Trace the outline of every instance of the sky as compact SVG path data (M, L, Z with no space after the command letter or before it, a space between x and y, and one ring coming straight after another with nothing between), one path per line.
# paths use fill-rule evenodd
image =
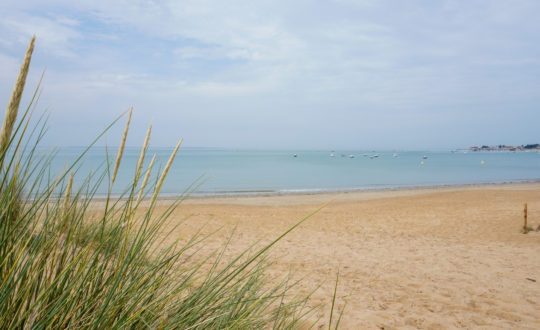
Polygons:
M45 1L3 0L0 4L0 99L6 106L28 42L34 33L37 38L25 98L26 103L44 69L45 74L37 110L50 116L45 144L63 146L86 145L113 120L131 106L135 109L127 145L141 145L148 125L153 125L152 146L173 146L181 136L188 147L287 149L377 149L412 150L456 148L487 144L517 145L540 142L540 19L540 1L498 0L436 1L335 0L331 1L276 0L270 1L173 1L49 0ZM124 123L120 121L99 144L118 145Z

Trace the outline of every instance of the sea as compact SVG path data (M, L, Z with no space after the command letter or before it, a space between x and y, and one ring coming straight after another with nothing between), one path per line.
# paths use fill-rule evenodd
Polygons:
M259 150L192 148L180 148L162 189L162 196L177 196L189 191L194 196L284 194L372 190L519 182L540 181L540 152L458 151L453 150L423 151L332 150ZM89 173L93 173L93 181L107 170L107 162L113 166L117 150L94 147L84 154L75 167L75 186L80 185L86 180ZM110 193L120 195L130 187L141 148L126 148L118 175ZM50 174L54 176L65 170L85 149L78 147L58 148L50 166ZM156 180L158 170L164 168L173 148L154 148L148 150L145 167L154 153L156 157L152 180ZM96 185L96 196L103 196L109 193L108 184ZM51 150L40 150L47 155Z

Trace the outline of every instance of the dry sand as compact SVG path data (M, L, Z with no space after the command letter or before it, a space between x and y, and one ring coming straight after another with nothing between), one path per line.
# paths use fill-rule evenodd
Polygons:
M523 203L528 202L530 226L540 226L540 183L534 183L349 193L255 197L199 198L185 201L174 215L175 220L191 216L172 236L188 236L207 222L206 231L225 226L220 232L210 238L204 247L210 250L221 246L235 225L238 225L228 255L234 255L258 239L271 240L326 202L332 202L288 235L272 249L271 255L276 261L269 270L272 276L286 275L291 269L297 278L306 276L296 291L308 292L320 285L311 303L323 302L330 306L336 272L339 268L338 309L348 302L341 324L344 329L401 328L445 329L450 328L475 328L540 329L540 232L520 233L523 223ZM328 321L327 315L321 313L321 327Z

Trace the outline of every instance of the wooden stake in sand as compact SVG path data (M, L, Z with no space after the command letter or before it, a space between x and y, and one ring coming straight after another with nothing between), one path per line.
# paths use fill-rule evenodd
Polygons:
M527 232L527 203L525 203L524 206L524 222L523 233L526 234L527 234L528 230Z

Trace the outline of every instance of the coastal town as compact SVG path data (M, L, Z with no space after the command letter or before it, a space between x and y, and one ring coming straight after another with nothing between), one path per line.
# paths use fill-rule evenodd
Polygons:
M479 147L480 146L473 146L468 148L469 151L540 151L540 144L536 143L538 144L530 144L518 146L499 145L491 146L483 145Z

